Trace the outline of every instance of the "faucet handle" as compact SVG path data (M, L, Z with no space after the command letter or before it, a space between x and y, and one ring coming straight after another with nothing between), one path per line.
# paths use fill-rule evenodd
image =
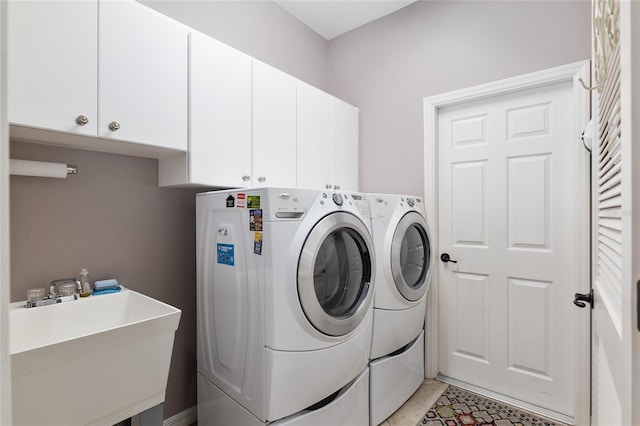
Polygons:
M69 283L73 283L76 287L76 289L79 289L81 285L79 280L74 277L70 277L72 278L67 278L59 279L51 281L49 289L49 297L52 298L56 297L59 293L58 289L60 285Z

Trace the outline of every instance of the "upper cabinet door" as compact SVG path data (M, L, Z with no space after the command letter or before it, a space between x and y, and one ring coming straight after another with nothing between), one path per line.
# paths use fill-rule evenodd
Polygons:
M99 111L98 136L181 150L187 150L187 44L188 28L134 1L99 1ZM74 5L80 2L69 2Z
M252 169L253 173L252 186L273 186L296 187L296 79L259 61L253 61L253 141L252 145L253 163Z
M354 191L359 191L359 113L357 108L339 99L331 97L331 117L332 163L331 181L338 189Z
M330 130L331 122L331 99L329 95L316 88L298 81L297 90L297 184L299 188L326 188L331 187L331 134Z
M97 1L10 1L8 5L8 116L10 123L95 136L97 127Z
M251 57L198 32L193 32L190 36L190 141L189 163L191 183L197 183L228 187L241 187L251 185Z

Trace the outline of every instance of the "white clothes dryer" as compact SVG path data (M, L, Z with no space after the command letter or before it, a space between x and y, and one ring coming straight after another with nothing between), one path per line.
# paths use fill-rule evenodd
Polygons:
M370 368L370 394L371 424L379 424L404 403L417 389L424 380L424 327L427 292L430 286L432 257L430 246L430 232L426 221L423 201L421 197L385 194L368 194L371 212L374 246L377 258L376 263L373 331Z
M280 420L291 425L313 412L316 419L334 421L340 415L335 407L353 403L353 409L344 420L352 424L368 424L368 395L362 396L362 390L368 388L368 362L371 346L373 294L372 281L375 275L375 262L368 202L364 194L297 189L259 188L197 194L197 219L198 411L208 425L231 424L229 419L236 419L243 424L257 425Z

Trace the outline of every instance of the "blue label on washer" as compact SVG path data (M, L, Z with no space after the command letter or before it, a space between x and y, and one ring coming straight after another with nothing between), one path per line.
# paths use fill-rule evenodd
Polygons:
M217 246L217 263L232 266L234 266L234 245L230 244L226 244L218 243Z

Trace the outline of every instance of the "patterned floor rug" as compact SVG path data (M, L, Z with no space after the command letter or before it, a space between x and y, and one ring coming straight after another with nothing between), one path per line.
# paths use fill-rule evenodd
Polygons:
M449 385L445 391L416 426L519 426L565 426L565 424L528 412L502 402L481 396L477 394Z

